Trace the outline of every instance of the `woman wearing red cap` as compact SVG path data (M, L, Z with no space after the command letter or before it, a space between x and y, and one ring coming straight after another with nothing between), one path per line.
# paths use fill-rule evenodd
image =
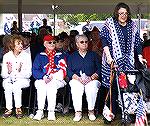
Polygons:
M45 100L47 96L48 106L48 120L54 120L56 119L54 109L55 111L56 99L57 89L58 89L65 86L66 82L62 79L64 79L66 75L66 63L61 53L56 53L55 48L55 43L56 43L53 36L49 35L46 35L43 40L44 42L45 51L37 55L34 61L32 71L33 72L33 76L36 80L35 82L35 86L37 90L37 95L38 109L33 119L40 120L44 117L44 115L43 111L45 104Z

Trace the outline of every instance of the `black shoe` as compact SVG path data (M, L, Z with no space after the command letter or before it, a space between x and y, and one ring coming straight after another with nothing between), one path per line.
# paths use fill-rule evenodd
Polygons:
M5 113L3 114L3 118L11 117L12 113L12 110L7 110L9 109L5 110Z
M104 124L106 124L110 125L111 123L111 121L109 121L104 117L103 116Z
M69 112L69 106L65 106L67 107L64 107L63 114L68 114Z
M133 123L131 124L135 123L136 117L136 116L132 114L128 115L130 116L130 123Z
M16 118L21 119L23 116L21 108L16 108Z

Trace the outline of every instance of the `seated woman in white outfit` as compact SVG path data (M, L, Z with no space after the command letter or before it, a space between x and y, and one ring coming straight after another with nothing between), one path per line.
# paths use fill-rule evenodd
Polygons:
M76 121L80 121L80 120L82 116L82 96L85 91L87 101L88 103L88 115L90 120L93 121L97 118L95 117L94 113L94 109L97 96L97 93L100 86L100 81L99 83L98 79L100 75L100 62L98 56L95 52L87 50L88 48L88 38L84 35L77 35L75 38L76 43L78 50L69 56L67 63L67 75L71 80L69 83L71 87L71 89L73 104L75 111L75 116L73 120Z
M32 70L33 74L33 76L36 80L35 82L35 86L37 90L37 95L38 109L33 119L37 120L41 120L44 116L43 109L44 109L46 97L47 97L48 105L48 120L54 120L56 119L54 110L55 110L56 101L57 89L58 89L65 86L66 84L66 83L63 79L65 78L66 74L66 63L62 54L63 53L57 53L55 50L55 45L56 41L55 41L53 36L49 35L45 35L43 42L44 40L45 51L37 55L34 61Z
M13 103L12 100L12 94L14 95L14 99L16 110L16 117L21 119L22 115L23 117L21 108L22 104L22 88L25 88L29 86L30 79L29 79L31 75L31 69L32 65L31 60L31 56L23 50L24 43L23 42L23 37L18 35L13 35L12 37L11 35L9 46L10 51L6 53L3 57L2 70L1 74L3 78L3 86L5 91L6 109L5 114L4 112L3 117L10 117L12 114Z

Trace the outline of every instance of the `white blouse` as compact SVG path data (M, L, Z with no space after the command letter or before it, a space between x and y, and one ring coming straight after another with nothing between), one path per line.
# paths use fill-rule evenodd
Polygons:
M12 53L14 52L10 51L3 56L2 68L1 75L4 79L6 78L17 79L17 78L24 79L29 79L32 73L32 66L31 55L27 53L24 51L22 51L17 57ZM9 62L12 66L12 71L9 75L7 65ZM20 66L20 62L22 65L20 73L18 70Z

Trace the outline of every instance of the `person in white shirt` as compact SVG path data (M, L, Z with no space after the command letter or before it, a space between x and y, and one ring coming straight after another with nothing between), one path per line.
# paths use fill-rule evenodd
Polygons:
M32 72L31 68L32 68L31 56L23 50L24 43L23 42L22 36L18 35L13 35L10 40L11 40L9 45L10 47L10 51L8 52L3 56L2 69L1 75L3 79L3 86L5 91L6 109L5 114L4 112L3 117L9 117L12 115L13 101L12 102L13 96L11 95L14 95L14 100L16 111L16 116L17 118L21 118L23 116L21 108L22 104L22 88L24 88L29 87L30 77Z

